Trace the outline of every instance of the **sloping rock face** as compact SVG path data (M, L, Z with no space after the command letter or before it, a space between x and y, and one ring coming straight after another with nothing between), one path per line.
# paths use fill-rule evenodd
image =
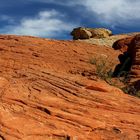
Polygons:
M104 28L89 28L79 27L72 30L74 31L71 32L71 36L72 35L74 40L81 39L98 38L105 38L110 36L111 34L112 36L112 31L109 30Z
M0 38L0 114L0 139L5 140L85 140L140 140L140 99L125 94L117 88L110 86L104 82L95 78L94 76L95 66L89 63L89 58L102 54L109 57L111 53L111 62L118 63L117 58L119 52L107 47L100 47L82 42L72 41L61 41L44 39L32 37L14 36L5 36L1 35Z

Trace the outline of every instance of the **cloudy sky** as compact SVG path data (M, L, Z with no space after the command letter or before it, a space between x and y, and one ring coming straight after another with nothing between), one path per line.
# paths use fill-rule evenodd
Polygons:
M1 0L0 7L0 34L11 34L26 35L30 35L50 38L63 39L69 39L72 37L69 35L73 28L81 26L88 27L103 27L108 28L112 30L114 34L119 33L133 32L140 31L140 0L83 0Z

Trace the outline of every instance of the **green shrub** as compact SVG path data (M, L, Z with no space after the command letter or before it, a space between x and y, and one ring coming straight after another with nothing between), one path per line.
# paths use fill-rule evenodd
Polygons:
M111 80L113 72L111 68L109 67L114 67L109 65L113 65L111 64L113 63L109 64L108 61L109 63L108 58L102 56L96 57L98 56L91 58L90 61L91 64L95 65L96 69L96 71L95 72L98 77L104 80L110 84L111 84Z

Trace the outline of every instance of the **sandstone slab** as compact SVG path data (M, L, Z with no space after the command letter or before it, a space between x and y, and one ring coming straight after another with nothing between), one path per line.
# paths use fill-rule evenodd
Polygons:
M140 99L125 94L120 90L109 85L101 80L91 77L94 76L95 66L89 63L89 59L94 56L102 54L109 56L112 54L110 59L115 64L119 61L116 59L119 53L111 48L105 47L98 47L98 46L76 41L63 41L44 39L40 38L23 36L1 35L0 38L0 114L0 139L5 140L20 140L18 139L27 140L69 140L73 139L82 140L122 140L138 140L140 137Z

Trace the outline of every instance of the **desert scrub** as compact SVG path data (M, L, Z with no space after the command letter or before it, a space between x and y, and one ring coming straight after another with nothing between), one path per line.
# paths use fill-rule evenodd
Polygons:
M96 69L96 70L95 72L98 77L104 80L108 83L112 85L114 85L114 84L111 79L112 79L113 70L112 70L114 66L114 64L110 61L109 57L108 57L105 55L99 55L101 56L96 56L90 59L90 64L91 64L95 65Z
M101 56L97 56L90 59L90 63L94 65L95 65L96 69L95 74L96 72L97 77L99 77L99 78L104 80L105 81L109 84L116 87L121 89L124 93L135 96L140 98L140 90L138 90L135 86L131 85L129 85L129 83L131 76L130 78L130 74L129 70L127 73L127 71L123 71L123 67L122 69L118 74L118 75L114 80L113 73L113 69L115 65L116 64L110 61L112 60L108 58L108 57L100 55ZM125 63L124 65L121 66L124 67ZM120 86L121 83L121 88Z

